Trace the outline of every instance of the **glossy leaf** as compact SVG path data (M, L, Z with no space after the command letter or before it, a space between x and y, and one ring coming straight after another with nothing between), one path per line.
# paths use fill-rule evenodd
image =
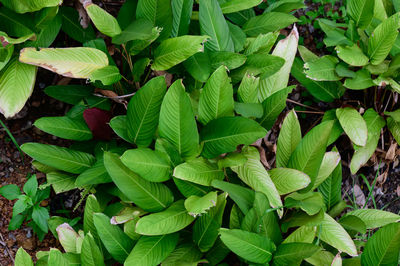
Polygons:
M281 195L287 194L304 188L308 186L311 181L309 177L305 174L299 171L294 169L284 168L275 168L268 171L271 179L279 193Z
M347 107L341 108L336 110L336 115L343 129L352 141L355 144L359 146L365 146L367 141L368 129L365 121L358 111L353 108Z
M279 135L277 143L276 156L276 163L277 167L286 167L292 154L300 142L302 137L300 125L296 114L293 109L286 117L283 122Z
M34 126L45 132L56 136L61 138L73 140L82 141L88 140L92 138L92 133L85 122L79 119L72 119L66 116L62 117L44 117L40 118L34 122Z
M102 33L110 37L113 37L121 33L121 29L116 18L115 18L110 14L106 11L97 5L92 3L85 5L85 9L88 15L98 30Z

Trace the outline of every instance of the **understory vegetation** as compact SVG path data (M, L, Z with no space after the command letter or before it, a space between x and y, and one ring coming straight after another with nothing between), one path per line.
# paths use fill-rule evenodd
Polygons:
M21 111L34 89L38 70L58 74L60 83L44 88L44 93L71 106L64 116L44 116L33 122L36 129L68 141L62 146L31 142L19 146L8 130L10 137L21 151L33 159L32 164L37 171L46 175L46 183L39 182L36 175L29 176L22 190L15 183L0 187L0 195L15 203L8 230L15 230L26 222L41 241L48 233L57 238L62 247L38 252L33 258L21 247L15 257L15 266L30 265L156 265L398 265L400 260L400 215L376 207L373 192L377 180L363 179L370 192L366 203L361 206L342 190L345 168L349 176L361 176L363 167L379 164L378 149L393 163L400 138L400 112L398 98L400 91L400 0L303 1L299 0L137 0L115 1L0 0L0 112L7 118L12 118ZM78 190L81 194L74 218L54 214L41 203L52 195ZM343 138L352 151L343 150Z

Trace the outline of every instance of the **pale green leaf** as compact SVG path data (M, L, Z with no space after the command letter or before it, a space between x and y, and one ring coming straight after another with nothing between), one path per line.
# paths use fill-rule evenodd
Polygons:
M264 14L250 18L243 26L244 32L249 36L258 36L259 34L263 34L276 31L286 27L291 24L297 21L295 17L289 14L277 12L266 12Z
M396 222L400 221L400 216L394 213L393 213L386 211L375 209L358 209L360 210L355 210L348 213L345 215L352 215L357 217L361 219L366 225L367 229L371 229L381 227L387 225L387 224Z
M243 77L243 78L238 89L238 96L242 102L247 103L258 103L258 91L259 81L260 79L251 74L246 73Z
M91 233L89 233L85 235L82 245L81 254L81 262L83 265L92 266L101 266L105 265L104 263L104 259L99 247L97 245Z
M249 9L258 5L263 2L260 0L251 0L247 1L237 0L230 0L226 1L223 1L221 5L221 9L224 14L232 13L244 10Z
M285 239L282 243L293 243L297 242L306 243L312 243L315 237L316 233L316 227L303 225L298 228Z
M34 266L31 256L21 247L20 247L17 252L15 256L15 266Z
M324 203L323 198L321 194L317 192L299 193L296 192L289 195L285 198L285 203L286 207L291 208L299 208L304 211L309 215L311 216L315 215L321 211L324 207Z
M110 14L106 11L97 5L92 3L91 3L84 5L86 11L91 20L99 31L104 34L110 37L113 37L120 34L121 33L121 29L116 18L115 18Z
M61 117L44 117L40 118L34 122L34 126L45 132L61 138L80 141L83 141L92 139L92 133L85 122L81 119L72 119L66 116Z
M349 107L341 108L336 110L336 115L343 129L353 143L359 146L365 146L367 142L368 131L366 123L363 118L356 109Z
M313 189L317 188L320 184L324 182L332 173L339 163L341 158L339 153L335 151L330 151L332 152L326 152L321 163L318 173L317 177L313 186Z
M309 78L316 81L337 81L341 79L342 78L338 76L336 72L336 66L339 62L339 60L335 57L330 55L326 55L326 56L321 57L318 59L312 61L306 62L304 66L305 72L308 78Z
M277 143L276 154L276 163L277 167L286 167L292 154L300 142L302 137L300 125L296 114L293 109L286 117L283 122L279 135Z
M354 78L347 78L344 83L344 87L354 90L363 90L367 88L375 86L375 84L372 79L370 74L367 69L362 69L356 72L356 77Z
M276 32L270 32L266 34L260 34L255 38L247 38L248 45L246 47L244 53L245 55L256 54L262 54L269 53L276 41L280 33Z
M304 188L308 186L311 181L309 177L304 173L294 169L284 168L275 168L268 171L268 172L274 184L280 195L284 195Z
M163 40L169 37L171 33L172 27L172 9L170 0L139 0L137 4L136 15L137 20L141 18L152 22L154 26L157 26L163 29L160 35L160 39Z
M202 197L201 197L194 195L191 196L185 200L184 205L186 209L189 214L195 217L200 216L205 213L211 208L215 206L216 206L217 200L217 192L213 191L214 192L209 192L209 193Z
M78 187L75 184L76 176L60 172L51 172L46 175L47 183L52 185L53 188L56 194L72 190Z
M58 6L62 4L63 0L1 0L0 2L5 6L10 9L13 10L18 13L22 13L38 11L39 10L48 7Z
M367 56L366 57L360 47L356 44L352 45L354 46L337 46L336 49L338 57L351 66L363 66L367 65L369 60Z
M102 68L101 68L94 71L90 74L89 78L91 82L99 81L104 85L106 86L111 85L119 81L122 77L120 73L118 68L114 66L107 66Z

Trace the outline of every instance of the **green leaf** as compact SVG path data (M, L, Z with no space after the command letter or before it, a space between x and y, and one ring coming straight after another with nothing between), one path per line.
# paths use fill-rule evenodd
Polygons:
M372 79L370 74L367 69L362 69L356 72L356 77L354 78L347 78L344 83L344 87L354 90L363 90L367 88L375 86L375 84Z
M128 123L127 116L125 115L114 116L110 121L109 124L113 131L121 138L127 142L131 143L130 139L128 136L128 132L127 127Z
M213 247L217 240L218 236L219 230L222 224L223 215L227 200L226 201L227 194L222 192L217 199L216 206L212 207L208 212L198 217L193 227L193 242L199 247L200 251L204 252L209 251Z
M82 245L81 253L80 258L81 256L81 262L83 265L92 266L101 266L105 265L103 256L93 237L90 232L89 233L85 235Z
M17 252L15 256L15 266L34 266L31 256L21 247L20 247Z
M400 122L400 109L397 109L397 110L390 112L384 112L384 114L391 117L394 121L399 122Z
M304 63L299 57L296 57L293 64L291 72L292 76L306 88L310 94L319 100L327 102L332 102L336 99L340 98L343 94L345 90L344 91L343 85L339 82L321 81L317 81L310 79L303 73L303 69Z
M93 92L94 91L92 87L88 86L76 85L58 85L56 86L49 86L45 88L44 92L51 97L69 104L75 105L80 103L85 97L89 97Z
M234 52L234 45L231 37L229 28L227 23L223 15L219 4L217 0L199 0L199 18L200 28L201 34L210 36L210 40L205 44L206 48L211 51L227 51Z
M95 33L91 25L89 23L89 26L85 29L80 25L79 21L80 21L78 12L73 8L71 7L64 6L60 8L60 12L62 19L62 29L68 36L77 41L81 43L83 43L87 41L95 39L96 37Z
M167 0L139 0L137 5L136 14L137 19L142 18L152 22L154 26L161 27L163 29L160 36L160 39L163 40L169 37L171 33L172 27L172 12L171 1Z
M211 67L209 57L209 55L205 53L201 52L199 52L190 57L183 63L187 71L191 74L193 78L201 82L206 82L208 79L211 73Z
M47 221L50 217L49 215L49 211L46 208L35 205L33 208L32 217L32 218L35 223L40 229L41 230L46 233L48 232L48 228Z
M361 258L362 265L394 265L398 264L399 257L400 241L400 223L393 223L388 225L387 225L376 232L372 237L368 239L363 252Z
M129 42L130 41L146 41L151 39L155 36L153 36L154 32L158 32L159 30L158 28L154 28L152 23L150 21L143 19L138 19L131 22L120 34L115 36L111 39L114 44L125 44ZM157 36L158 38L158 33Z
M208 80L200 94L199 105L198 110L199 114L198 118L201 123L206 124L212 120L222 117L233 116L234 105L233 96L233 89L231 83L224 66L221 66L214 72Z
M355 21L356 26L357 26L362 29L366 28L371 22L374 14L374 1L362 0L349 0L347 3L347 12L350 17Z
M277 32L269 32L271 33L264 34L260 34L255 38L249 38L247 39L249 43L244 52L245 55L256 54L265 54L269 53L276 41L278 37L279 33Z
M324 204L323 199L321 194L317 192L299 193L296 192L289 195L285 198L285 204L288 208L295 207L295 208L299 208L307 213L307 214L311 216L315 215L320 212L320 210L324 208Z
M268 238L257 234L237 229L230 230L225 228L221 228L220 233L221 239L226 246L235 253L239 256L246 260L256 263L266 263L270 261L272 257L272 254L275 250L275 246L273 242Z
M38 184L37 180L36 175L33 175L33 176L29 178L27 182L24 184L23 189L23 190L26 194L28 196L33 199L34 198L35 198L37 192Z
M358 209L360 210L355 210L348 213L345 215L352 215L357 217L361 219L366 225L367 229L371 229L381 227L387 225L387 224L396 222L400 221L400 216L396 214L386 211L375 209Z
M152 79L143 86L131 99L128 106L127 117L127 133L130 139L139 146L147 146L151 143L157 127L160 114L161 103L166 91L165 77L161 76Z
M330 152L326 152L321 163L319 171L317 177L313 186L313 189L317 188L318 186L328 178L340 162L341 158L339 153L336 151L332 151Z
M112 180L104 166L103 156L99 157L101 158L98 158L94 165L90 168L86 170L77 177L75 181L75 185L81 187L85 186L86 185L92 185L112 182Z
M228 1L222 2L221 7L222 12L225 14L232 13L244 10L249 9L258 5L263 2L260 0L251 0L247 1L235 0L232 0Z
M44 144L34 143L26 143L21 146L21 149L31 157L40 162L55 168L61 170L71 173L77 174L81 173L92 166L95 160L95 158L90 154L83 152L72 150L67 148Z
M110 14L106 11L97 5L92 3L89 3L84 5L86 11L88 15L98 30L102 33L110 37L113 37L121 33L121 29L116 18L115 18Z
M46 7L51 7L61 5L63 1L61 0L1 0L1 3L8 8L15 11L15 12L20 13L32 12L37 11Z
M21 196L21 192L18 186L14 184L7 184L9 185L5 185L0 188L0 195L1 195L7 199L9 200L13 200L17 199L20 194Z
M174 251L163 261L161 265L164 266L174 266L179 265L194 266L198 264L203 255L192 243L185 243L178 245Z
M44 117L40 118L34 122L34 126L45 132L58 137L66 139L81 141L89 140L93 137L92 133L85 122L81 119L72 119L66 116L61 117Z
M210 62L212 71L213 70L217 70L216 69L221 66L225 66L227 69L232 70L237 68L243 65L247 59L245 55L237 53L230 52L224 51L216 51L212 52L208 51L207 54L209 57Z
M171 1L173 19L172 26L172 30L171 37L175 37L184 35L188 34L189 30L190 19L192 14L193 4L193 0L186 1L184 0Z
M257 122L243 117L223 117L210 122L201 130L201 138L204 145L202 155L207 158L215 158L221 154L234 151L238 145L243 144L248 145L254 143L256 140L265 136L266 132Z
M376 27L368 41L368 54L372 64L377 65L384 61L388 55L397 38L399 25L400 21L400 17L399 14L396 14L385 20L380 24Z
M162 182L166 181L170 179L172 170L169 161L168 155L164 153L146 148L128 149L121 157L121 161L130 169L145 179L152 182Z
M320 124L316 126L308 132L298 145L297 147L291 156L288 163L288 167L302 171L310 177L311 181L310 185L307 187L310 189L312 188L316 180L320 166L324 156L327 144L333 124L333 121L329 121Z
M374 153L378 144L380 136L381 130L386 124L384 119L376 112L371 108L364 113L363 117L365 121L367 126L368 136L365 147L354 146L355 151L351 160L350 169L352 174L356 174L359 169L366 163L367 163L369 159Z
M246 42L246 35L242 29L238 26L228 21L227 21L231 36L234 46L234 51L237 52L238 52L242 51Z
M294 88L294 86L291 86L276 92L271 95L265 99L262 103L264 111L263 117L259 118L258 120L259 124L265 128L265 129L270 130L273 126L275 124L276 120L281 113L285 108L286 106L286 102L288 95Z
M351 66L363 66L367 65L369 60L367 56L366 57L360 47L356 44L352 45L354 46L337 46L336 49L338 57Z
M302 137L300 125L296 114L294 110L291 110L288 114L284 120L280 131L277 143L276 154L276 167L286 167L292 154L300 142Z
M182 180L175 178L173 178L173 180L178 189L185 197L189 197L193 195L202 196L206 195L211 189L208 187L196 184L192 182Z
M194 36L186 35L184 36L172 38L165 40L158 46L154 52L154 62L152 65L152 69L158 71L162 70L166 70L184 61L196 53L204 51L203 44L207 40L208 36Z
M197 127L192 108L189 96L186 94L185 89L182 83L182 80L177 80L172 84L163 100L161 107L159 123L159 136L168 140L176 149L183 158L191 158L198 154L198 147L199 137Z
M191 196L185 200L184 205L186 209L189 214L195 217L200 216L205 213L211 208L215 206L217 202L217 192L213 191L214 192L209 192L209 193L202 197L201 197L194 195Z
M232 167L232 170L237 173L240 179L245 183L256 191L264 193L267 197L269 201L272 208L282 207L282 202L279 193L271 179L268 173L263 166L260 161L260 155L257 149L254 147L249 146L242 150L243 155L247 156L247 161L243 166ZM283 213L278 211L280 215Z
M179 179L192 182L198 184L205 186L210 186L213 180L222 180L224 177L224 172L220 169L219 169L217 165L210 162L206 159L200 157L195 159L191 160L179 165L174 169L173 176Z
M68 261L58 249L55 249L51 248L48 257L47 265L52 265L67 266L69 265Z
M103 85L108 86L106 85L111 85L119 81L122 77L120 73L118 68L114 66L107 66L96 70L92 72L89 78L91 82L100 81Z
M15 58L10 61L0 73L0 112L7 118L13 117L16 114L24 107L25 103L32 93L35 82L36 74L36 67L21 63Z
M304 66L305 72L308 78L309 78L316 81L337 81L341 79L342 78L338 76L336 72L336 66L339 62L339 61L336 57L329 55L321 57L320 58L309 62L306 62Z
M390 131L397 142L398 143L400 143L400 122L396 122L392 117L388 117L387 120L387 124Z
M319 184L318 190L323 196L326 205L328 210L329 210L339 202L340 202L341 198L342 171L342 167L340 163L336 166L336 168L335 169L329 177L320 185Z
M97 49L85 47L74 47L72 48L43 48L38 51L34 48L25 48L21 50L19 60L24 63L39 66L67 77L76 78L82 78L84 79L89 78L94 71L102 68L108 65L108 58L105 53Z
M284 39L278 42L272 54L274 56L278 56L284 59L285 63L279 71L270 76L266 77L261 77L260 86L260 90L259 97L260 101L263 101L270 96L275 93L285 89L288 85L289 77L293 62L297 51L299 36L298 32L295 26L294 27L290 34Z
M258 91L259 81L260 79L255 77L254 75L246 73L243 77L243 78L238 89L238 96L241 101L245 103L258 103Z
M178 242L179 238L179 233L164 235L156 236L145 236L141 237L126 260L124 265L138 265L149 266L158 265L165 259L170 255L175 248Z
M275 168L268 171L272 181L276 187L280 195L284 195L304 188L308 186L311 181L309 177L304 173L294 169L284 168Z
M92 194L91 194L87 197L86 202L84 207L83 224L83 229L86 234L90 232L96 241L97 245L101 248L101 241L98 234L97 230L94 224L94 213L102 212L101 211L101 209L96 197Z
M298 242L305 243L312 243L315 237L316 233L316 227L303 225L298 228L286 238L283 242L284 243L294 243Z
M102 242L107 250L111 255L114 259L121 263L123 263L130 253L132 249L133 245L133 241L116 225L111 225L109 217L102 213L95 213L93 216L95 226Z
M312 256L306 259L307 262L311 264L316 266L321 265L332 265L332 263L335 257L331 252L322 250L316 253Z
M351 215L346 215L339 220L339 222L348 232L353 233L354 231L363 234L365 234L367 229L365 223L359 218L355 216Z
M75 184L76 176L60 172L51 172L46 175L47 183L52 185L53 188L56 194L57 194L75 189L77 187Z
M128 197L133 202L143 210L153 212L162 210L169 206L173 201L173 196L171 191L163 184L150 182L140 177L140 176L133 172L123 164L117 155L109 152L104 152L104 165L116 186L120 189L122 193Z
M357 250L355 245L352 239L339 223L338 223L331 217L326 213L323 220L321 224L320 239L335 248L352 256L357 256Z
M194 221L194 217L188 214L187 210L185 208L183 200L179 200L171 205L170 207L163 211L145 216L139 219L136 225L136 232L143 235L162 235L177 232L181 230L186 227Z
M268 12L261 15L250 18L243 26L244 32L249 36L258 36L259 34L263 34L276 31L286 27L293 23L297 22L297 18L289 14L277 12Z
M235 102L234 105L234 109L236 113L244 117L249 118L260 118L262 117L264 112L263 107L261 103L247 103Z
M365 121L356 109L349 107L341 108L336 110L336 115L343 129L353 143L359 146L365 146L367 142L368 129Z
M273 263L272 265L297 265L302 262L303 259L310 257L321 249L319 246L310 243L285 243L287 244L282 244L278 246L274 254Z

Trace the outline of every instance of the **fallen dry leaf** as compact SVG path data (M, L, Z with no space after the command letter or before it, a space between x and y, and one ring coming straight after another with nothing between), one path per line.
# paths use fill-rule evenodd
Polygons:
M392 143L389 148L386 154L385 159L388 160L393 161L395 159L396 155L397 146L398 146L397 142L392 142Z
M365 195L364 194L359 185L355 184L353 188L353 193L355 198L356 204L362 207L365 205L366 201Z

